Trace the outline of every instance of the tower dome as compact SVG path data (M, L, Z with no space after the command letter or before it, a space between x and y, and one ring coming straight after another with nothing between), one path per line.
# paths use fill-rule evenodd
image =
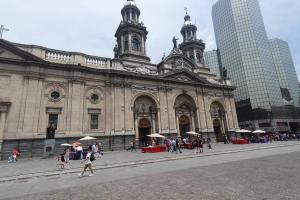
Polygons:
M192 60L198 65L201 66L204 64L203 53L204 53L205 45L202 41L197 38L197 26L195 25L191 22L191 18L186 9L186 13L184 19L184 23L181 29L181 33L183 38L183 42L179 45L180 50L182 50L183 54Z
M190 16L188 14L187 12L184 18L184 26L193 25L191 21Z
M122 20L115 34L116 40L117 38L117 43L114 49L115 57L116 58L139 61L144 62L150 62L150 58L146 55L146 43L148 31L142 22L139 23L140 11L136 4L134 0L127 0L124 6L121 11L122 16Z
M135 0L127 0L127 1L121 11L121 12L123 19L124 22L134 22L138 23L139 21L140 11L135 2L133 1Z
M181 34L183 35L183 40L185 41L192 40L196 40L197 38L197 34L196 36L197 29L196 25L194 25L191 21L190 15L189 15L187 11L186 10L186 14L184 18L184 22L183 26L181 30Z

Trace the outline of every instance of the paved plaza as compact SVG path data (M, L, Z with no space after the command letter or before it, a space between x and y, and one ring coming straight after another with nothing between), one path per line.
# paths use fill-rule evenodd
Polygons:
M94 167L97 169L94 176L79 178L76 174L82 169L79 161L72 161L72 168L62 171L56 170L56 163L54 159L43 159L21 160L16 164L1 163L0 180L0 187L1 199L130 199L244 199L299 199L300 192L296 189L300 182L300 176L298 167L300 159L300 142L276 142L271 144L229 145L219 144L215 145L213 150L206 150L204 154L197 154L192 150L185 150L183 154L160 153L156 154L144 154L140 152L108 152L102 158L97 160Z

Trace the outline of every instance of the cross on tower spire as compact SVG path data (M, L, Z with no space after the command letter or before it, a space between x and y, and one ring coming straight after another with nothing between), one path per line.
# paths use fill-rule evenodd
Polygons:
M6 29L3 24L2 26L1 24L0 29L0 39L2 39L3 33L5 31L9 31L9 29Z
M187 15L188 13L188 8L186 6L184 9L186 12Z

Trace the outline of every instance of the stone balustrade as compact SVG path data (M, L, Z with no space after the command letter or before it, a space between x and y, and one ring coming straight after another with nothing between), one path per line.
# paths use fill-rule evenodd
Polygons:
M70 52L52 49L34 45L30 45L20 44L14 43L16 46L23 50L28 52L49 62L64 64L69 64L85 66L95 68L105 68L109 67L110 63L110 59L96 56L87 55L82 53L74 52Z
M86 65L91 66L89 65L98 66L102 67L107 65L107 59L103 58L97 57L86 56L85 59L85 61Z
M71 62L71 55L69 54L56 51L46 51L46 60L52 61L50 60L52 60L64 62Z

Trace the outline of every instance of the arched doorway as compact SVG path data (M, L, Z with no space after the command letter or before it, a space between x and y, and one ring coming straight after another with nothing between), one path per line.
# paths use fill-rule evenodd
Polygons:
M222 142L224 137L223 136L221 129L221 125L219 120L217 119L216 118L213 122L213 127L216 138L216 142Z
M151 124L149 120L145 118L144 118L139 121L138 129L140 130L138 130L139 134L140 146L144 146L143 147L147 146L147 144L151 144L149 142L149 138L147 138L147 135L151 134Z
M226 117L224 107L218 102L213 102L211 105L210 110L211 116L213 123L213 127L216 139L216 142L222 142L224 141L224 137L226 134L227 126L226 121Z
M155 133L158 128L157 115L157 105L154 99L146 95L142 95L135 100L134 105L134 115L135 123L136 141L137 139L140 147L145 146L148 144L150 144L147 135L154 133Z
M186 132L190 131L190 121L188 117L189 116L183 115L179 118L179 122L180 134L181 138L183 138L187 137L186 134Z
M193 98L186 94L181 94L176 98L174 108L175 108L176 120L177 126L179 130L178 136L182 138L186 136L185 132L191 131L195 131L198 125L197 123L196 106L195 102L194 102Z

